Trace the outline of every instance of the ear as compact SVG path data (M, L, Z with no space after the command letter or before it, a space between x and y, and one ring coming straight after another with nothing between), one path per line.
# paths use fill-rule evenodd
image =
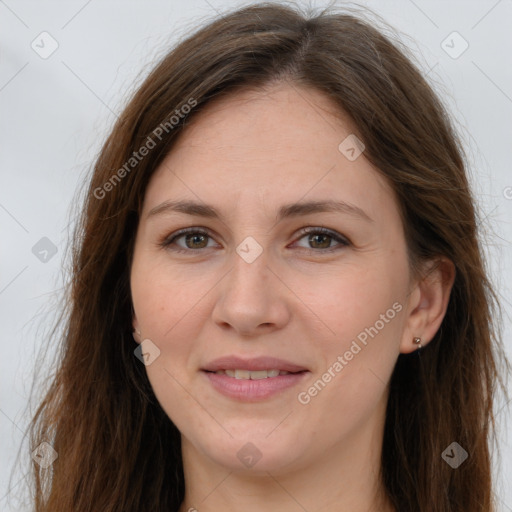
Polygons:
M440 327L448 306L450 295L455 278L455 266L451 260L442 257L436 260L428 262L425 267L422 277L414 282L409 298L407 310L407 316L400 346L400 353L409 353L417 350L417 346L413 343L413 338L420 337L422 347L426 346L434 337Z

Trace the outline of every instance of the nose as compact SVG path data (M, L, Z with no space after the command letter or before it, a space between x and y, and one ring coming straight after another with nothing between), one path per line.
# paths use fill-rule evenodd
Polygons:
M269 266L269 261L264 250L257 259L249 263L236 253L233 254L233 264L232 268L216 288L217 296L212 315L215 323L225 330L232 330L240 336L253 337L282 328L290 321L290 292L279 278L278 272Z

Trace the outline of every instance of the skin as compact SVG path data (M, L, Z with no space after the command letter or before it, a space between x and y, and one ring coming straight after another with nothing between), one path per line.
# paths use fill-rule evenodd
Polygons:
M445 260L425 279L414 279L409 270L404 233L396 199L388 183L362 155L352 162L337 148L349 134L357 133L353 124L321 92L280 83L259 91L243 91L209 104L191 123L149 182L138 228L131 274L131 287L134 310L133 327L141 332L136 341L150 339L161 353L145 370L161 406L181 432L187 494L179 512L194 508L201 512L273 509L283 511L363 512L395 510L385 498L379 475L381 449L389 380L399 354L414 351L413 337L420 336L424 347L433 338L445 313L453 278L453 266ZM302 365L310 371L304 382L258 403L244 403L219 394L199 369L214 358L232 354L244 357L275 356ZM306 404L298 402L298 393L309 389L365 329L373 325L397 302L402 308L335 376ZM343 212L321 212L277 221L277 210L285 203L328 199L345 201L364 210L371 220ZM169 212L148 216L148 212L165 201L186 199L209 204L222 213L222 220ZM172 246L162 247L158 242L187 226L209 230L211 237L176 240ZM263 248L259 257L249 264L235 250L250 235ZM258 448L262 458L250 468L243 465L236 454L249 441ZM347 246L336 239L299 233L301 227L324 227L351 241Z

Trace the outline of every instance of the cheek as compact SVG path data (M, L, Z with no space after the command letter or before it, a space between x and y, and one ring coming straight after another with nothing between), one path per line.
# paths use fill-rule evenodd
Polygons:
M191 422L197 422L201 415L197 408L197 403L187 391L190 387L189 380L189 366L197 350L195 340L199 339L199 329L204 320L201 316L200 299L208 290L199 289L204 283L207 287L207 280L198 281L182 272L178 273L173 269L154 261L144 260L142 257L134 260L131 278L132 299L137 319L144 339L150 339L159 349L159 356L145 368L147 375L157 399L169 417L178 427L185 428Z
M382 294L381 301L375 300L371 303L365 302L361 304L359 310L353 303L345 308L339 307L334 327L337 335L334 342L325 337L321 347L323 364L308 384L300 389L297 398L300 410L306 415L312 431L321 431L325 439L349 438L366 425L379 407L385 407L387 392L387 386L398 357L403 307L396 301L391 303L386 294Z
M172 343L176 333L186 328L192 328L199 325L198 317L201 311L201 298L205 296L215 283L213 277L209 278L207 274L198 275L193 271L184 271L156 261L142 258L135 261L132 269L131 284L133 302L136 315L144 336L163 344Z
M394 273L385 263L368 270L352 269L347 273L329 281L323 295L316 302L320 316L334 333L320 339L323 367L318 368L318 376L309 389L303 389L304 393L302 403L306 402L320 410L344 411L355 418L364 416L365 412L371 411L382 397L398 356L405 308L403 300L406 283L403 274ZM311 305L315 302L315 296L310 296ZM339 417L333 412L335 418Z
M325 279L325 286L317 288L308 297L309 304L330 329L332 335L325 338L333 342L329 343L330 351L342 352L348 350L353 340L358 338L362 343L373 334L381 346L390 338L395 338L400 329L401 319L400 311L404 309L403 299L406 288L406 283L400 275L393 273L383 265L374 265L373 268L351 268Z
M144 339L149 339L158 347L159 355L146 369L148 377L157 398L168 414L173 410L180 410L184 405L189 406L190 396L182 390L188 386L190 367L198 350L196 346L200 337L200 329L206 318L201 318L201 298L207 291L202 286L207 286L208 282L185 276L184 272L179 273L161 264L147 264L141 259L134 262L131 285L134 310Z

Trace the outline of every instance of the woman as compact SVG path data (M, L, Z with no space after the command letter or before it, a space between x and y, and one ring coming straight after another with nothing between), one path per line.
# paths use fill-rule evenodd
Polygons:
M32 422L32 445L47 442L58 458L43 466L34 458L36 511L172 511L261 510L263 506L281 511L494 511L489 444L494 425L493 404L502 349L497 342L493 322L494 295L482 262L473 199L468 184L462 150L444 108L403 50L358 16L325 12L310 18L284 5L260 4L230 13L196 32L170 52L149 75L121 115L97 160L76 237L72 284L62 360L52 385Z

